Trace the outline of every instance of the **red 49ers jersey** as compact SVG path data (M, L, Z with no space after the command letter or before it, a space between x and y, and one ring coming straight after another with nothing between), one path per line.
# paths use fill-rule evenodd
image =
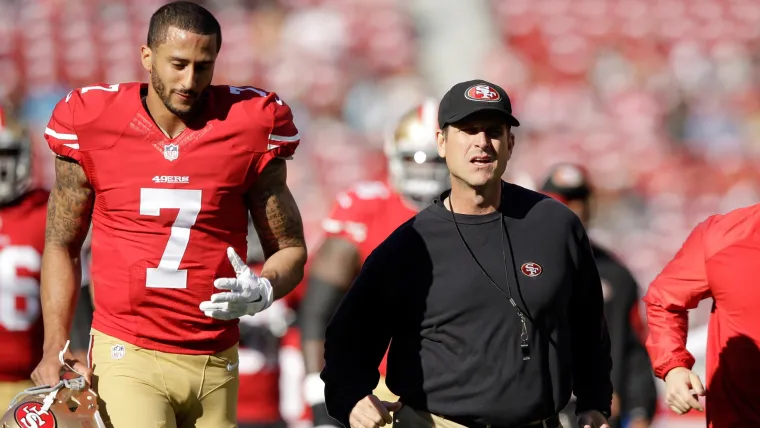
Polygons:
M128 83L85 87L73 91L57 104L45 133L50 147L57 154L75 159L82 167L95 191L92 237L92 280L95 287L95 305L93 328L137 346L165 352L188 354L209 354L228 348L238 341L238 320L220 321L204 316L198 305L217 291L212 282L219 277L234 277L234 272L224 251L230 245L240 254L246 254L248 213L246 194L269 161L276 157L288 158L295 152L299 139L290 108L273 93L250 87L212 86L207 90L203 109L181 134L172 139L167 138L149 116L140 99L147 93L147 84Z
M337 236L348 240L356 245L363 263L372 251L381 243L399 226L417 214L418 210L384 182L376 181L358 182L350 191L340 193L337 197L335 205L329 218L323 221L323 228L328 236ZM385 376L387 361L387 351L379 367L381 375Z
M380 181L357 182L349 191L339 193L330 216L324 220L322 226L328 236L338 236L348 240L357 246L362 263L377 246L382 242L399 226L417 214L418 210L385 183Z
M0 208L0 382L27 380L41 357L43 337L43 332L39 296L39 288L41 261L44 242L48 193L40 190L27 193L15 204Z

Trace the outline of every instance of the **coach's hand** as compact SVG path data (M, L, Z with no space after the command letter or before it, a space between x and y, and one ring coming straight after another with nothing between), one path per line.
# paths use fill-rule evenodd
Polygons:
M91 385L92 370L85 364L75 358L69 350L65 349L64 353L53 351L45 352L41 360L31 375L31 380L38 386L44 385L53 386L58 384L61 379L62 372L66 369L71 370L85 377L86 382ZM61 360L62 356L63 362Z
M607 420L601 412L594 410L589 410L584 412L579 413L578 418L578 423L579 427L584 428L611 428Z
M669 407L676 413L680 415L687 413L693 408L701 412L704 411L696 396L705 396L705 389L701 381L697 375L687 368L683 367L677 367L669 371L665 377L666 387L666 401ZM692 394L691 390L695 391Z
M349 420L351 428L376 428L385 426L393 423L393 419L390 413L399 410L402 405L400 402L390 402L382 401L377 397L373 395L368 395L356 404L350 413Z
M226 252L236 274L236 278L219 278L214 281L214 285L217 289L230 291L213 294L210 301L203 301L198 308L207 316L222 320L230 320L246 315L253 315L268 308L273 303L273 289L268 279L255 275L237 254L231 246Z

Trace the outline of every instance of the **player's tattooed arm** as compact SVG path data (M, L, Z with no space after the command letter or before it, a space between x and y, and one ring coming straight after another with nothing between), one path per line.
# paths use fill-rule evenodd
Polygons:
M44 352L56 353L61 350L67 338L72 321L81 281L81 269L80 252L89 229L95 194L81 166L72 159L57 157L55 161L55 182L50 194L48 205L45 248L43 254L41 278L41 301L44 323L45 339Z
M55 160L55 169L56 179L48 203L46 235L46 245L60 245L69 248L78 254L86 238L89 229L94 199L94 193L81 166L75 160L58 156Z
M303 269L306 259L306 249L302 219L297 204L286 183L287 169L285 159L273 159L267 165L257 179L248 196L251 215L265 255L267 259L260 273L272 283L275 293L275 298L280 298L292 290L303 278Z

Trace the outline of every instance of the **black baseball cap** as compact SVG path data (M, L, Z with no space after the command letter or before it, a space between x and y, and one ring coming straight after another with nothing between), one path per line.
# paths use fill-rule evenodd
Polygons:
M442 128L448 124L457 122L477 112L484 111L495 111L503 114L508 125L516 127L520 125L519 121L513 116L511 102L505 90L499 86L483 80L471 80L455 84L443 97L439 105L438 116L439 127Z
M592 194L592 188L587 170L579 165L571 163L560 163L551 168L541 188L541 192L549 195L563 202L574 200L585 200Z

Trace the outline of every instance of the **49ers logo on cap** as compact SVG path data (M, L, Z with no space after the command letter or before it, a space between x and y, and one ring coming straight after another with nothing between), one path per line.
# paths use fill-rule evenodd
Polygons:
M521 265L521 270L523 274L529 277L535 277L539 276L542 272L542 268L539 264L532 262L528 262Z
M55 416L48 411L42 412L42 404L34 402L28 402L18 406L14 414L16 422L23 428L53 428L57 427Z
M465 94L465 97L471 100L475 101L496 102L501 100L501 96L498 91L491 87L487 85L481 84L480 84L469 87Z

